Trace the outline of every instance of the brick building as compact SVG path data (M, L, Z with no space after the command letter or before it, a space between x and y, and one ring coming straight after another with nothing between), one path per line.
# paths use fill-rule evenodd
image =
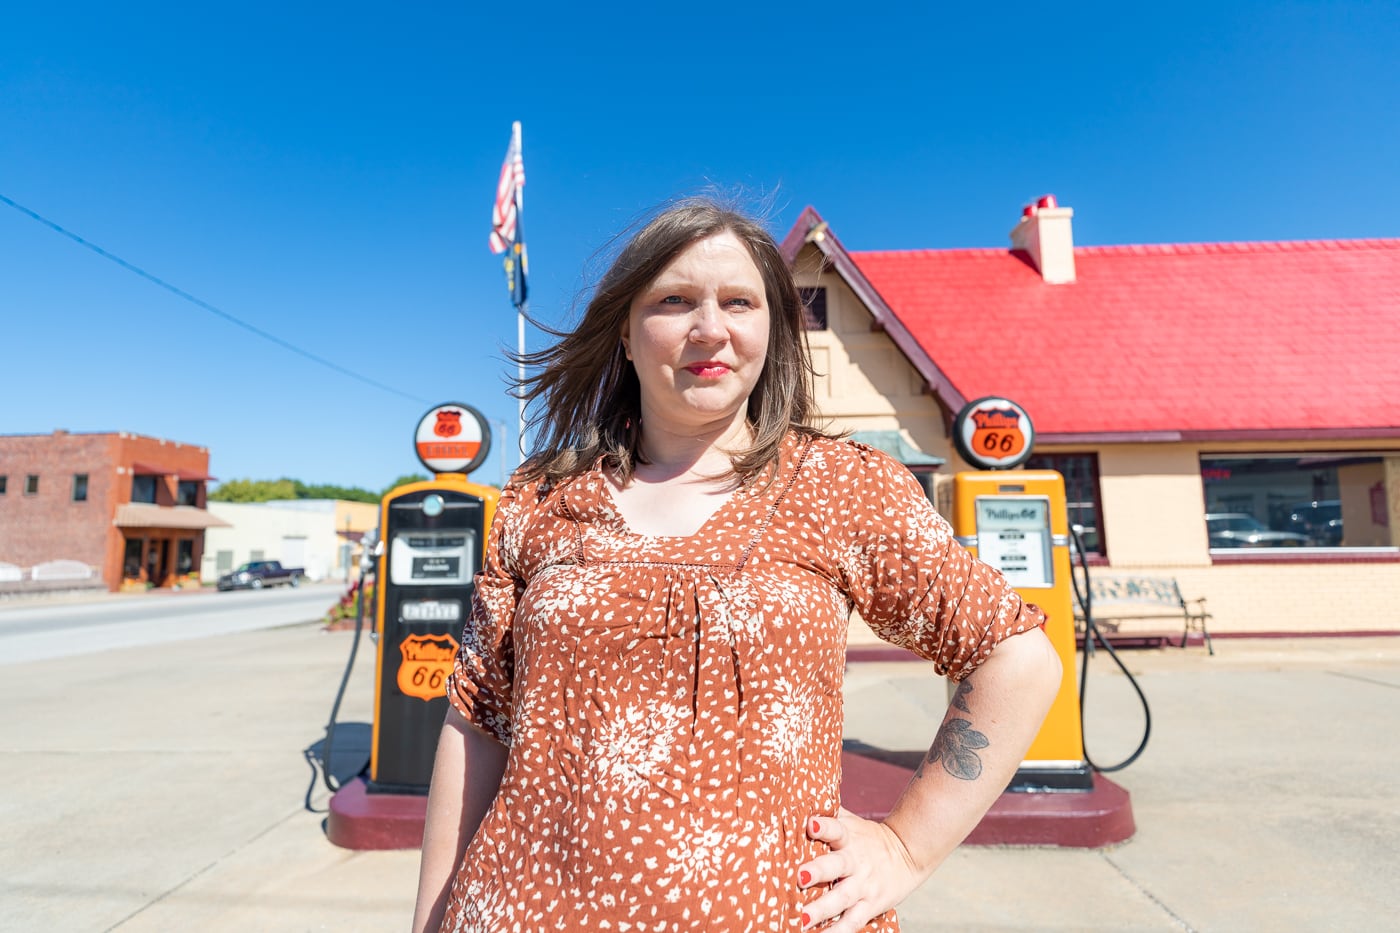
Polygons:
M64 572L48 573L46 568L63 567L70 578L76 576L71 569L85 564L111 591L198 582L206 528L227 524L206 511L209 454L207 448L122 432L72 434L61 429L48 435L0 435L0 567L8 568L11 579L34 584L64 576Z

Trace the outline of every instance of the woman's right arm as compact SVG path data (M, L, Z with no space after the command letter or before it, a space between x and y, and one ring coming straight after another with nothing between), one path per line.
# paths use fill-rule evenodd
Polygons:
M469 723L455 708L449 707L439 738L427 806L417 900L412 927L413 933L436 933L441 925L451 884L466 847L485 815L498 790L506 763L507 749L494 737Z

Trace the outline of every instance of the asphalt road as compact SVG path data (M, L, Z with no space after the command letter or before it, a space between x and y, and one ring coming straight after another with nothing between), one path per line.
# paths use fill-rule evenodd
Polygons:
M304 583L298 588L280 587L255 591L165 593L157 595L114 594L72 601L0 604L0 665L74 656L120 648L133 647L303 623L320 619L343 593L343 584L337 583Z

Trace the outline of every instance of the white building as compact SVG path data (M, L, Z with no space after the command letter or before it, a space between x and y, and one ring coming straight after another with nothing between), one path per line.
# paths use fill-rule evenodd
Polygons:
M349 580L354 575L361 535L378 522L377 505L328 499L308 499L250 503L208 502L208 512L229 523L230 527L209 529L206 535L201 574L203 582L211 583L240 564L252 560L279 560L284 566L304 568L306 577L311 580Z

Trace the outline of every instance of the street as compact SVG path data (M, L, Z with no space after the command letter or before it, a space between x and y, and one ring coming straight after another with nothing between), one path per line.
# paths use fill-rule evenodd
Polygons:
M12 665L0 677L0 701L9 713L0 737L0 816L8 841L0 855L0 931L261 931L366 933L407 928L416 885L417 851L343 851L326 840L323 824L328 793L312 766L324 749L325 725L355 637L311 623ZM960 847L900 911L905 932L976 931L1370 930L1384 927L1400 906L1391 866L1400 817L1395 774L1400 758L1385 725L1400 716L1400 638L1223 641L1212 658L1201 649L1138 651L1126 656L1152 705L1153 731L1146 755L1113 779L1131 792L1137 833L1125 843L1095 850L1015 847ZM852 663L845 682L847 738L902 752L926 747L947 690L921 662ZM1111 763L1132 750L1142 730L1142 713L1123 678L1101 652L1095 656L1084 732L1094 754ZM364 640L338 715L337 758L366 754L373 703L374 649ZM255 596L292 596L264 592L235 599L255 613L273 607ZM127 623L66 630L87 638ZM189 604L232 605L216 595L190 597ZM214 610L194 625L219 624L225 613Z
M345 590L339 581L253 591L170 593L151 595L109 594L72 601L0 601L0 665L67 657L127 647L133 647L303 623L321 618Z

